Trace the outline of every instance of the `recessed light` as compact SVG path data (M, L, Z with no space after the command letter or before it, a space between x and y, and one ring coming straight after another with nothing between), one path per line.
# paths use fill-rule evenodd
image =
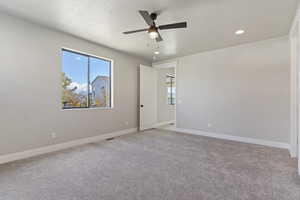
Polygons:
M155 51L154 54L158 55L160 52L159 51Z
M237 35L241 35L245 33L245 30L238 30L234 33Z

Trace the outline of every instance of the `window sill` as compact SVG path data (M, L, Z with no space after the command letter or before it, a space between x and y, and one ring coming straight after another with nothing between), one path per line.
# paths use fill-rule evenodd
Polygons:
M61 111L83 111L98 110L112 110L115 108L113 107L97 107L93 108L76 108L62 109L61 107Z

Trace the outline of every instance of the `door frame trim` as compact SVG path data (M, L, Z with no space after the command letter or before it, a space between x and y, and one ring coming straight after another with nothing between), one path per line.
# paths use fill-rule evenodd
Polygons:
M290 43L290 48L291 52L290 55L291 65L290 69L291 77L290 83L291 93L290 118L291 116L290 123L290 151L291 157L298 157L298 173L300 176L300 134L299 130L300 124L300 109L299 111L300 103L300 84L299 80L300 68L300 8L299 4L289 35Z

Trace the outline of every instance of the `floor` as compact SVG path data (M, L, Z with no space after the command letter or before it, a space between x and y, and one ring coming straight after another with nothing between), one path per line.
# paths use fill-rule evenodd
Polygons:
M0 200L7 200L226 200L249 199L247 200L300 200L300 179L297 175L296 168L296 160L290 159L288 151L280 149L190 135L163 130L152 130L120 137L113 140L100 142L46 155L6 164L0 166Z

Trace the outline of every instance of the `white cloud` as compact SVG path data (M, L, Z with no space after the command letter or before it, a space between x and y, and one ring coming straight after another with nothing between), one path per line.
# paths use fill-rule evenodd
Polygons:
M73 90L71 89L77 88L74 92L79 94L82 93L86 93L87 91L87 84L81 84L76 82L72 82L67 88L68 89Z

